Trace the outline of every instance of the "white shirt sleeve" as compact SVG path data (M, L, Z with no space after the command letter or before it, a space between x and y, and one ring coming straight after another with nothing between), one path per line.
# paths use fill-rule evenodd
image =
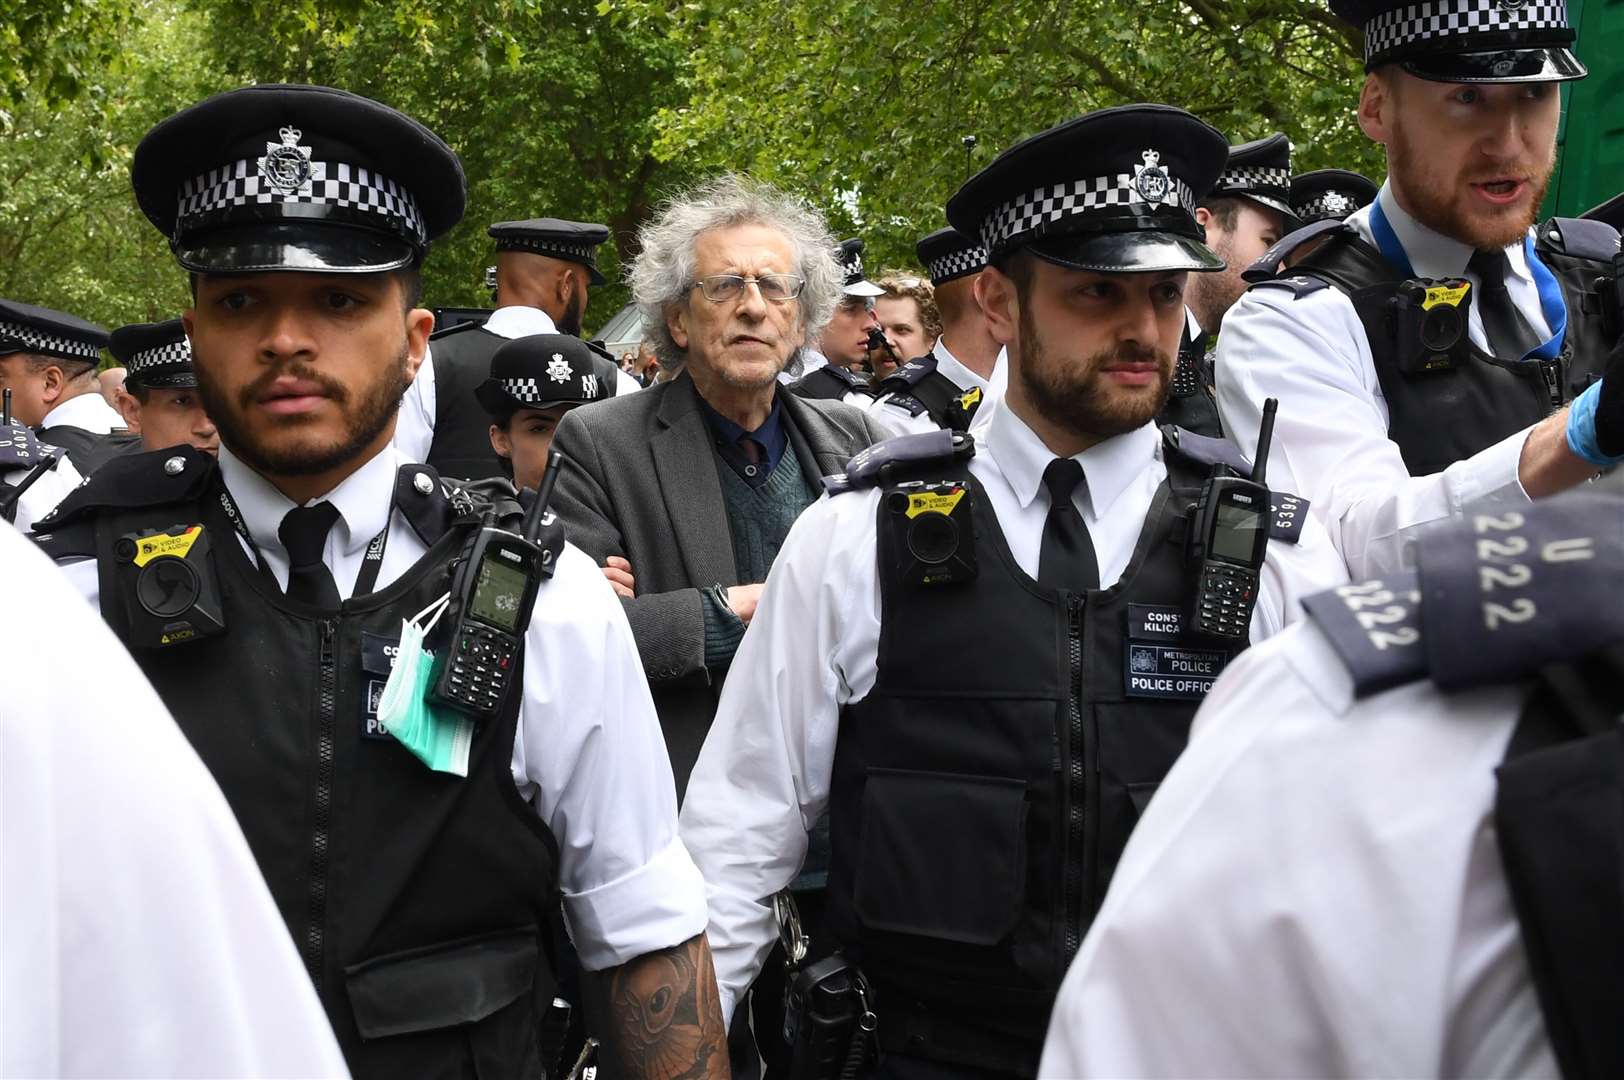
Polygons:
M808 833L827 803L841 705L864 697L873 684L879 629L874 527L879 491L821 499L799 517L771 569L761 601L730 668L716 716L692 774L681 811L682 835L704 876L710 915L709 934L725 1017L731 1017L738 998L752 982L777 936L769 898L794 879L804 861Z
M1516 471L1527 431L1520 432L1434 475L1410 477L1397 445L1387 437L1388 414L1364 331L1351 302L1335 288L1325 288L1296 300L1286 289L1267 287L1250 289L1225 318L1216 365L1217 401L1225 430L1249 459L1255 455L1264 399L1280 399L1267 476L1271 484L1309 499L1355 578L1372 577L1400 566L1407 534L1418 526L1459 513L1464 505L1479 499L1527 502Z
M64 455L59 457L55 466L43 474L20 496L13 525L19 532L26 533L35 521L47 514L82 482L83 478L68 458ZM29 469L23 468L6 473L2 481L9 486L16 486L28 475Z
M404 460L416 463L425 463L433 441L437 403L436 386L431 343L413 382L402 399L393 442Z
M636 647L622 607L600 570L577 548L566 546L552 579L541 590L526 637L523 679L524 692L513 756L514 779L558 840L565 913L584 969L601 970L690 939L704 931L706 922L704 882L678 837L675 788L667 751Z
M937 426L926 410L916 415L894 401L895 393L887 393L867 403L864 407L871 420L885 431L887 438L908 434L924 433L937 430Z
M144 677L112 634L30 543L0 531L0 583L14 610L28 612L30 632L12 636L0 657L7 702L0 714L0 864L4 1034L0 1041L0 1075L83 1077L337 1077L349 1075L318 999L224 797Z
M1200 710L1191 740L1133 833L1104 902L1061 988L1040 1069L1043 1077L1556 1076L1501 868L1491 820L1495 773L1521 705L1518 687L1473 692L1444 705L1429 684L1415 684L1351 706L1351 679L1313 624L1302 624L1240 656L1224 673Z
M1249 640L1254 644L1265 640L1304 616L1301 602L1304 598L1345 583L1349 580L1346 566L1319 520L1310 513L1295 544L1272 539L1268 543L1265 561L1260 571L1259 594L1254 607Z

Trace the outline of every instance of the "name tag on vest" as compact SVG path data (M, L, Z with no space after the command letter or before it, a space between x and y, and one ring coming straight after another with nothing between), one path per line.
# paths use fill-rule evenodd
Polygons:
M363 737L376 740L391 740L394 738L377 722L378 707L385 684L398 656L399 639L386 637L362 631L362 666L365 691L362 704L361 733Z
M1129 604L1128 609L1128 641L1124 655L1124 694L1128 697L1199 702L1207 693L1230 659L1228 652L1221 648L1190 647L1179 643L1181 628L1181 611L1171 606Z

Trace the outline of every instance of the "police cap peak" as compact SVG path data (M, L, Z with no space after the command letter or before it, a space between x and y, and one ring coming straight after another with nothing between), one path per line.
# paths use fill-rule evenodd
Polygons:
M1278 132L1230 147L1225 167L1211 193L1215 197L1244 196L1285 216L1288 230L1298 224L1290 203L1291 161L1292 144L1287 136Z
M1341 220L1372 202L1376 197L1378 189L1376 184L1359 173L1341 169L1322 169L1301 174L1293 178L1291 185L1291 204L1296 215L1304 225L1327 219Z
M64 312L0 298L0 356L17 352L25 352L41 356L96 363L109 335L105 328Z
M108 350L126 369L126 387L131 390L189 388L197 386L190 344L180 319L175 319L157 323L126 325L113 331L108 342Z
M591 286L603 286L607 280L596 267L596 248L608 240L611 231L603 224L579 222L553 218L537 218L525 220L496 223L487 228L488 235L494 239L497 251L522 251L578 263L589 268Z
M1204 234L1193 213L1198 198L1210 191L1226 164L1229 148L1223 134L1184 110L1161 104L1136 104L1094 111L1030 137L1006 150L963 185L947 204L948 221L962 232L980 237L993 264L1023 248L1057 265L1107 272L1222 269L1224 264L1204 243Z
M952 280L980 272L987 264L987 252L978 240L950 226L931 233L917 241L915 251L919 262L926 268L932 284L938 286Z
M131 179L140 208L169 241L179 263L187 270L220 273L267 271L374 272L410 266L421 260L430 243L461 220L466 200L466 180L456 154L427 127L387 105L341 90L320 86L266 84L221 93L167 118L148 132L135 151Z
M1587 70L1569 48L1577 36L1568 21L1566 3L1562 0L1330 0L1333 13L1363 31L1365 68L1368 72L1385 63L1396 63L1418 78L1449 83L1561 81L1583 77Z
M604 365L614 366L611 358L575 336L559 334L540 334L514 339L502 345L492 356L490 377L474 389L480 404L493 415L501 415L517 408L547 408L560 405L577 405L612 397L614 390L613 375Z

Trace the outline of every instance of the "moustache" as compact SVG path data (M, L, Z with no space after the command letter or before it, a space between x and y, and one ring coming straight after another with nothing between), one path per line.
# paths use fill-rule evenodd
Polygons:
M350 392L344 385L330 375L306 364L296 362L285 366L267 371L240 390L238 396L239 406L246 410L263 397L278 379L289 377L314 383L320 387L323 395L340 405L347 403Z

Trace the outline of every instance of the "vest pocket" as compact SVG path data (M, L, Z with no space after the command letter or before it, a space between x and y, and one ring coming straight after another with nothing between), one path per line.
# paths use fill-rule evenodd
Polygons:
M1022 912L1026 874L1026 783L1017 779L872 768L867 772L854 894L854 909L866 928L981 946L998 944L1012 933Z
M466 1050L452 1049L454 1056L471 1058L475 1076L513 1075L513 1069L533 1063L539 1072L535 986L541 961L540 931L533 925L379 956L346 968L347 992L360 1036L369 1041L411 1035L416 1044L426 1032L444 1035L455 1045L465 1042ZM419 1060L424 1063L437 1059L431 1052Z

